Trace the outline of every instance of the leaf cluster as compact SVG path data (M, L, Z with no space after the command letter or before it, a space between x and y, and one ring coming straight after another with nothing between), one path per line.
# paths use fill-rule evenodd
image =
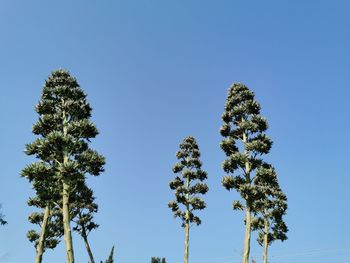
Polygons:
M4 225L8 223L7 222L4 218L4 216L0 211L0 225ZM0 208L1 210L1 206L0 204Z
M53 249L60 243L60 239L63 235L62 215L58 207L50 208L50 213L47 226L46 231L45 239L43 245L44 250L49 249ZM41 226L43 221L44 213L42 212L34 212L29 215L28 220L30 223L35 224ZM33 243L36 248L40 238L40 233L32 229L27 232L27 237L29 241Z
M105 158L97 152L89 148L89 141L98 134L98 130L90 120L92 109L86 99L86 95L77 82L66 70L58 70L53 72L46 81L42 91L41 98L35 108L40 117L33 127L33 133L39 136L36 140L26 145L25 150L26 155L33 155L40 161L30 164L22 170L21 176L28 179L36 193L35 197L29 199L28 204L42 210L47 206L51 206L51 211L47 233L47 247L54 247L56 241L62 236L62 214L61 216L63 181L69 185L70 218L75 220L77 224L74 230L81 233L83 227L87 234L98 226L93 220L93 214L97 212L98 207L94 200L93 193L85 184L85 177L89 174L97 177L104 170ZM28 218L31 223L41 225L44 213L34 213ZM39 234L31 230L28 235L30 241L37 242Z
M196 210L203 210L206 206L205 202L198 196L206 194L209 189L203 180L207 179L207 173L201 169L202 164L200 160L200 153L198 145L194 137L190 136L185 138L180 145L180 149L176 154L178 161L173 168L173 172L178 175L168 184L173 191L174 189L175 199L168 204L175 216L181 218L183 228L186 223L194 223L198 225L201 224L200 218L192 213Z
M88 142L99 133L95 126L89 119L91 115L91 108L86 99L86 95L79 86L75 78L71 77L67 71L63 70L59 70L53 72L46 82L42 94L41 99L37 105L36 110L39 115L39 121L33 125L33 133L41 136L33 142L26 145L25 153L29 155L34 155L49 166L45 171L42 163L31 173L25 170L25 175L30 181L39 174L50 176L54 173L62 179L84 179L85 174L98 175L104 171L103 167L105 163L104 157L88 147ZM64 162L64 156L68 156L69 160ZM40 168L44 171L38 173ZM52 174L47 174L50 169Z
M166 263L166 259L163 257L162 259L158 257L152 257L151 262L152 263Z
M261 246L263 243L264 234L267 234L268 240L268 244L270 244L275 240L279 240L283 241L287 239L288 228L283 219L283 217L286 213L287 207L287 197L282 191L279 185L275 169L270 164L264 164L257 172L255 183L260 193L260 199L257 200L255 204L256 215L253 221L253 229L259 230L258 241ZM268 226L268 233L265 233L265 226Z
M82 236L87 236L92 230L96 229L100 226L94 222L94 214L98 212L98 205L94 202L95 198L93 195L93 191L84 184L82 184L79 189L75 196L71 198L71 217L75 224L73 230L77 232Z
M239 83L232 85L229 89L224 112L222 116L223 124L220 130L221 135L224 137L220 145L227 158L222 162L222 169L228 174L222 178L222 185L228 190L235 189L247 203L245 204L251 208L254 208L254 202L259 196L259 192L254 183L254 174L259 167L264 164L261 155L268 153L272 145L272 142L265 133L268 127L267 120L260 115L260 104L254 98L254 93L248 89L245 85ZM239 201L233 201L233 209L242 210L246 207Z
M113 263L114 261L114 246L112 246L112 248L108 257L106 261L104 262L107 263ZM99 263L103 263L103 261L102 261Z

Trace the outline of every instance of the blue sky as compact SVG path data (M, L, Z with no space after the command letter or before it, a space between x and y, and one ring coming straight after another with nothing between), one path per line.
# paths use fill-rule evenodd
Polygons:
M196 136L202 153L203 168L208 171L210 192L205 197L208 208L200 214L204 224L191 230L190 247L190 263L231 263L240 262L244 231L243 214L232 211L231 204L238 194L228 192L221 186L223 153L219 148L221 117L228 87L234 82L243 82L254 91L270 124L268 134L274 142L271 152L266 158L277 168L281 185L289 198L289 208L286 220L290 230L287 242L275 242L270 249L270 263L348 263L350 259L349 197L348 186L350 182L349 154L347 150L350 146L349 132L350 126L349 107L350 31L349 2L344 0L330 1L321 0L235 1L182 0L176 1L153 0L95 1L33 1L0 0L0 116L2 123L0 149L1 170L0 201L9 224L0 228L0 262L22 263L34 261L35 250L25 236L31 227L26 218L33 210L26 205L27 198L32 194L31 185L18 174L32 159L23 153L25 144L36 139L31 132L32 124L38 119L33 106L38 102L43 84L52 70L65 67L77 78L93 108L93 119L101 133L93 142L93 147L107 157L106 173L97 178L87 180L95 192L100 209L96 219L101 227L89 236L96 259L105 259L112 245L116 245L116 260L124 263L149 262L152 256L166 257L168 263L181 263L183 256L184 234L179 221L173 218L166 204L174 197L167 184L173 177L171 170L179 144L186 135ZM43 261L53 263L65 262L64 241L56 250L45 253ZM88 262L82 240L74 235L76 262ZM251 255L260 262L262 251L253 238Z

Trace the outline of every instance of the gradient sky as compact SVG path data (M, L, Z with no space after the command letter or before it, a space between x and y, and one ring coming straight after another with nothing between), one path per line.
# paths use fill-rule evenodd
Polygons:
M123 263L149 262L152 256L166 257L168 263L181 263L183 258L184 234L179 221L174 219L166 205L174 196L167 184L173 177L171 167L176 161L175 154L182 139L189 134L196 137L202 154L203 168L208 171L210 192L205 197L208 208L200 214L203 224L191 230L190 247L190 263L239 263L244 234L243 213L231 211L232 202L238 195L234 192L228 192L221 186L223 153L219 147L221 118L228 87L235 82L242 82L253 90L270 125L268 134L274 142L271 153L265 158L276 167L281 186L289 198L289 208L286 220L290 230L288 241L274 243L270 250L270 263L350 263L349 191L350 177L349 159L350 135L349 99L350 95L350 3L346 0L271 0L264 1L210 0L116 0L94 1L84 0L38 1L0 0L0 116L1 122L0 151L1 169L0 202L9 224L0 228L0 262L19 263L34 262L35 250L25 236L30 227L26 217L34 210L26 205L27 198L33 194L29 182L19 176L20 170L34 160L23 153L25 144L36 139L30 130L37 117L33 106L38 102L43 84L51 71L60 68L68 69L88 95L93 111L93 119L101 133L93 142L93 147L107 158L106 172L99 177L87 179L94 191L100 208L96 220L101 226L89 236L96 260L106 259L112 245L116 245L116 261ZM64 241L56 250L45 253L43 262L58 263L65 262ZM76 263L89 261L80 237L74 236ZM251 254L259 263L263 249L256 244L254 235Z

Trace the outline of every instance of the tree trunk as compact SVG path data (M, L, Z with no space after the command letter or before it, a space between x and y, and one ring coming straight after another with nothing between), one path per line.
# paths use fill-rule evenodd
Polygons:
M95 263L93 255L88 241L85 227L83 225L82 228L82 235L85 245L86 249L90 259L90 263Z
M67 183L63 181L63 220L64 232L64 236L66 247L66 256L67 254L66 262L69 263L74 263L74 258L73 247L71 230L70 223L69 202L69 187Z
M184 263L188 263L189 253L189 222L186 222L185 229L185 248L184 259Z
M250 246L251 226L251 213L250 209L251 209L249 200L251 196L247 196L245 197L246 203L246 213L245 220L246 226L244 244L242 263L249 263ZM245 162L245 168L246 184L252 185L251 184L251 177L250 179L251 165L249 161L249 160ZM242 138L244 146L244 151L245 155L248 155L248 151L246 149L247 138L247 134L243 131ZM243 122L243 117L242 120Z
M74 263L74 254L73 249L72 236L70 224L69 198L70 191L68 183L65 178L62 180L63 186L63 201L62 205L63 215L63 220L64 236L66 248L66 262L69 263ZM67 136L68 131L67 126L67 118L66 113L67 112L63 111L63 135L65 139ZM68 153L66 148L64 148L63 153L63 165L65 165L69 160ZM62 104L64 104L64 101L62 101Z
M189 194L190 182L189 177L187 177L186 182L186 186L187 190L186 197L187 202L186 209L186 216L185 233L185 246L184 259L184 263L188 263L189 253L189 223L190 225L189 216L189 210L190 208L188 203L189 201Z
M264 242L263 259L263 263L267 263L267 259L268 247L269 244L268 243L269 224L269 223L267 219L265 219L264 222Z
M243 258L242 263L249 263L250 245L251 227L251 214L250 209L248 206L246 209L246 219L245 217L246 223L246 227L245 234L244 245Z
M47 226L49 220L50 214L50 207L47 205L45 208L44 216L43 219L41 227L41 232L39 241L36 248L36 258L35 263L41 263L44 251L44 244L46 236Z

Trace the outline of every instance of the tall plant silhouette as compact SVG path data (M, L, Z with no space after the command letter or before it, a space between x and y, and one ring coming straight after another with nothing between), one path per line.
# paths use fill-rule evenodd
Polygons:
M86 95L79 85L76 79L70 75L68 71L64 70L58 70L53 72L46 81L42 91L41 99L35 108L39 116L39 121L33 125L33 133L40 137L32 143L25 146L27 155L34 155L40 160L32 165L29 169L21 174L26 177L32 182L37 194L41 196L43 191L51 190L53 194L52 198L49 197L42 200L46 200L45 209L54 202L59 206L62 212L64 236L66 247L67 263L74 263L74 256L71 229L70 197L81 191L80 186L84 185L85 178L88 174L96 176L103 172L103 167L105 163L104 157L89 147L90 139L95 137L98 133L97 129L90 119L92 110L86 98ZM57 192L60 197L60 202L57 202ZM44 185L36 188L39 183Z
M170 188L174 191L176 199L168 204L175 216L180 218L182 222L182 227L185 228L185 242L184 263L188 263L189 253L189 231L192 223L198 225L202 224L200 218L194 214L195 210L203 210L206 206L205 202L201 199L200 195L206 194L208 190L208 186L204 182L207 177L207 173L201 169L202 164L200 160L200 151L195 138L190 136L184 139L180 146L180 150L175 154L179 162L174 165L173 172L178 175L170 183Z
M256 171L263 163L261 156L268 153L272 145L272 142L265 133L268 127L266 119L260 116L260 104L254 98L254 93L242 84L234 84L229 88L225 106L225 110L222 116L223 124L220 130L221 134L224 138L221 143L221 147L228 158L222 164L223 170L229 175L223 176L222 183L227 190L236 190L241 197L241 200L237 200L233 202L233 209L245 211L245 223L246 227L245 232L242 262L247 263L249 262L252 215L255 209L254 201L258 198L258 192L255 185Z
M268 248L274 240L286 241L288 229L286 224L283 219L283 217L286 213L287 207L287 198L280 188L275 170L270 164L265 164L258 168L256 181L255 183L259 191L262 195L262 198L258 199L256 203L256 208L257 214L252 223L254 229L258 230L258 242L263 248L263 263L268 263Z

